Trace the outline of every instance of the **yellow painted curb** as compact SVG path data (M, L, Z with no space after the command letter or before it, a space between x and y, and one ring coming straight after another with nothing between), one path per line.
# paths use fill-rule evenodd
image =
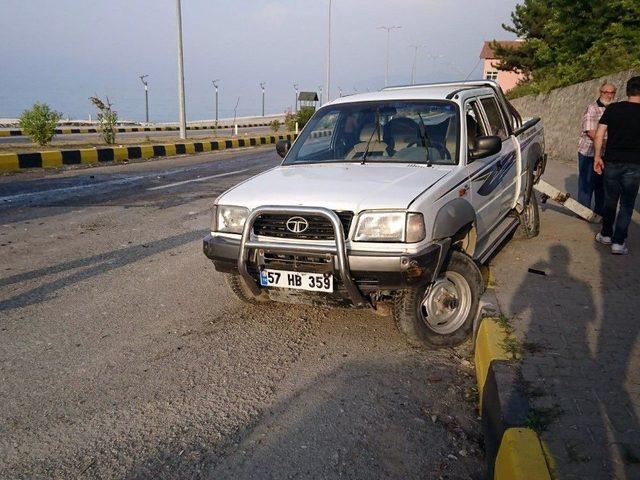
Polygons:
M490 365L492 360L510 360L510 356L501 346L505 339L507 339L507 334L497 321L491 318L486 318L481 321L477 334L474 357L476 369L476 373L480 403L480 408L482 408L482 401L483 391Z
M6 137L11 136L10 131L6 130L0 130L0 137Z
M117 161L120 160L127 160L128 158L128 148L126 147L113 147L113 159Z
M175 156L176 154L176 149L175 144L166 144L164 145L165 149L165 156Z
M533 430L526 428L509 428L504 433L495 463L494 480L551 480L539 438Z
M147 146L141 146L141 156L146 159L151 158L155 155L154 154L153 146L145 145Z
M195 153L195 147L194 143L185 143L185 153L187 154L191 154Z
M20 169L18 158L18 155L13 153L7 154L0 154L0 172L6 172L19 171Z
M81 149L79 150L81 158L81 164L93 164L98 162L98 156L96 148L89 148L87 149Z
M61 167L63 163L62 162L62 151L41 151L42 167L45 168L52 168Z

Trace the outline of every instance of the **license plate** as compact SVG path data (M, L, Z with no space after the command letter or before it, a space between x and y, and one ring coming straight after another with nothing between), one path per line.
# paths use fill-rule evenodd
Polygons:
M328 275L313 273L285 271L264 269L260 273L260 285L266 287L276 287L312 291L333 292L333 277L330 273Z

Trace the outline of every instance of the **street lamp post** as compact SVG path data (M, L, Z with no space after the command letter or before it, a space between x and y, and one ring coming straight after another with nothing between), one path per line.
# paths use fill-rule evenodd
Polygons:
M342 97L342 90L340 86L338 87L339 93L339 97Z
M186 120L185 103L184 80L183 53L182 30L181 7L181 0L176 0L176 10L177 32L178 60L178 79L179 101L179 112L180 134L181 139L186 139Z
M322 106L323 102L323 88L322 86L318 86L319 92L319 105Z
M403 27L399 26L381 26L377 28L386 30L387 34L386 54L386 58L385 81L385 86L388 86L389 67L390 47L390 32L395 29L399 29Z
M149 115L148 94L148 82L144 79L149 75L145 74L139 77L144 86L145 94L145 108L146 116L145 116L147 125L149 122Z
M298 109L298 84L296 83L293 84L295 94L294 113L297 113Z
M265 115L265 82L261 82L260 85L260 86L262 90L262 117L266 116Z
M327 101L330 101L330 93L331 61L331 5L333 3L329 0L328 20L328 31L327 50L326 81L326 87ZM322 101L320 103L322 106Z
M424 46L422 45L410 45L410 47L414 48L414 54L412 67L411 78L411 85L415 84L415 76L416 72L417 58L418 50Z
M219 80L221 79L215 79L217 80L212 80L212 83L215 89L215 124L217 128L218 122L218 86L217 82L221 81Z

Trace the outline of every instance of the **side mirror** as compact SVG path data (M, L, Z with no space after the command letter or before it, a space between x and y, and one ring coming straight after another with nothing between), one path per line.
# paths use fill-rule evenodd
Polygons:
M291 142L288 140L279 140L276 144L276 150L280 157L284 158L287 153L291 147Z
M502 141L500 137L496 136L482 136L477 138L469 152L469 160L475 160L496 154L500 152L502 147Z

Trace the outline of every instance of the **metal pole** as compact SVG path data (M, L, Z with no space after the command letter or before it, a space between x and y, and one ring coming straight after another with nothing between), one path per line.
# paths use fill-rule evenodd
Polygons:
M414 55L412 67L411 78L411 84L414 85L415 83L416 66L417 62L417 57L418 49L422 46L420 45L411 45L412 48L414 48Z
M183 55L182 29L181 8L181 0L176 0L177 37L178 53L178 72L179 106L180 139L186 139L186 120L185 103L184 80Z
M329 0L328 25L328 32L327 55L326 78L326 86L325 90L327 95L327 102L331 100L330 93L331 84L330 86L331 70L331 7L333 1ZM322 99L319 104L322 105Z
M148 82L144 79L149 76L145 74L140 76L141 81L143 84L145 92L145 108L146 116L145 116L147 125L149 123L149 119L148 98Z
M262 90L262 117L266 116L265 115L265 83L261 81L260 86Z
M293 85L295 93L294 112L295 113L297 113L298 109L298 85L299 84L295 83Z
M215 125L217 128L218 122L218 86L217 82L220 80L218 79L214 80L212 80L212 83L215 89Z
M320 86L318 87L319 91L319 105L322 106L323 102L323 90L322 86Z
M398 29L403 28L400 26L382 26L377 28L386 30L387 34L386 57L385 81L385 87L388 86L389 69L390 57L390 32L394 29Z
M240 96L238 96L236 104L234 108L234 118L233 122L235 135L237 136L238 134L238 129L236 124L237 110L240 98Z

